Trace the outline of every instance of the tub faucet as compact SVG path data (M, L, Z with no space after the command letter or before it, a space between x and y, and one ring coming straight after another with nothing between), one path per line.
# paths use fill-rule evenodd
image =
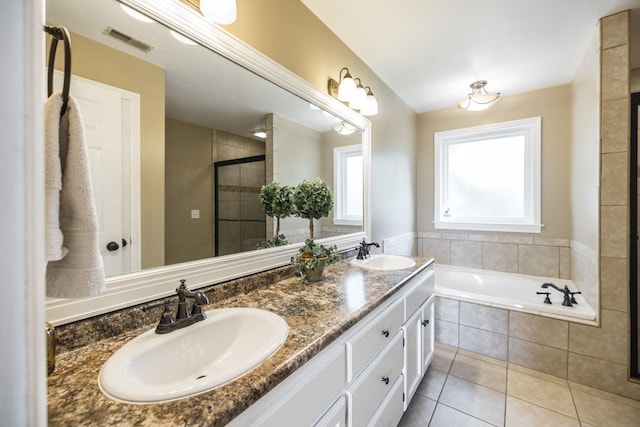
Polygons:
M562 305L564 306L571 307L575 304L578 304L574 296L576 294L581 294L580 290L576 292L571 292L566 284L563 289L551 283L544 283L541 288L546 288L551 287L564 294L564 299Z
M175 319L170 308L170 302L166 298L164 302L164 310L157 326L155 332L159 334L165 334L177 330L206 319L206 314L203 309L203 305L208 304L209 300L203 292L193 292L188 290L185 283L187 281L182 278L180 286L176 290L178 297L178 305ZM194 299L191 309L188 304L187 299Z
M381 246L379 244L375 242L367 243L366 242L364 238L363 240L360 244L358 251L357 259L366 259L370 257L369 249L372 245L378 248Z

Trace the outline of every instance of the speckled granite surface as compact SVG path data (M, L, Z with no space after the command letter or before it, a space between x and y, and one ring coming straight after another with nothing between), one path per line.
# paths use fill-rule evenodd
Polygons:
M50 426L127 426L174 426L185 425L222 426L230 421L397 291L407 278L425 266L428 260L416 258L416 267L399 271L377 272L353 267L347 262L326 268L323 282L302 285L294 276L270 284L265 280L257 286L237 286L237 293L233 294L229 291L214 292L206 310L225 307L254 307L272 311L283 317L289 325L289 334L283 346L267 360L245 375L225 385L199 395L171 402L146 405L125 404L111 400L101 393L98 386L98 375L103 362L129 340L155 325L159 316L143 316L149 322L133 330L106 324L125 320L128 312L106 317L98 322L86 321L63 329L62 339L64 351L56 356L56 371L48 378L48 414ZM90 336L97 325L102 325L99 339L94 342L79 337ZM76 345L79 338L83 345ZM243 280L256 281L251 277Z

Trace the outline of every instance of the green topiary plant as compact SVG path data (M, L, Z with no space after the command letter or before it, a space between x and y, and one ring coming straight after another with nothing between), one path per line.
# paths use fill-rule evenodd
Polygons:
M309 219L310 240L314 238L314 229L313 220L327 216L333 207L333 193L323 180L319 178L305 180L299 184L294 188L292 201L294 209L294 215L303 218Z
M293 204L292 202L293 188L289 186L276 182L272 182L262 186L258 197L261 206L267 216L276 217L276 231L274 237L257 245L258 249L284 245L288 244L288 242L283 234L280 234L280 219L293 215Z

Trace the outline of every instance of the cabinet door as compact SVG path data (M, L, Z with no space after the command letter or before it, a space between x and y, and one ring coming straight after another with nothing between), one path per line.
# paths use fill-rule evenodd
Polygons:
M432 295L424 304L422 307L422 320L421 324L422 328L422 363L423 367L422 372L426 373L428 367L433 357L435 346L434 337L435 339L434 328L434 306L435 296Z
M341 396L321 418L314 425L314 427L346 427L346 400L344 396Z
M407 321L403 327L405 335L404 357L405 367L405 392L406 396L405 403L405 411L421 380L423 371L422 345L422 334L423 330L422 321L422 311L418 310Z

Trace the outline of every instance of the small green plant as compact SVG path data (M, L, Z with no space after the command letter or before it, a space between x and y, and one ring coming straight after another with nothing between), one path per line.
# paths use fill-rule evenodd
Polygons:
M294 188L292 202L293 200L294 215L303 218L309 219L310 240L314 238L314 227L313 220L327 216L333 207L333 195L332 191L320 177L315 179L305 180L299 184Z
M260 249L277 246L287 245L288 243L284 235L280 233L280 219L293 215L293 201L292 203L293 188L289 186L276 182L272 182L262 186L258 197L261 206L267 216L276 217L276 229L275 236L257 245L257 249Z
M312 238L307 238L304 245L299 250L297 256L291 257L291 264L298 268L297 275L302 283L320 280L322 271L325 265L330 265L343 261L342 255L339 254L336 245L327 246L316 243Z

